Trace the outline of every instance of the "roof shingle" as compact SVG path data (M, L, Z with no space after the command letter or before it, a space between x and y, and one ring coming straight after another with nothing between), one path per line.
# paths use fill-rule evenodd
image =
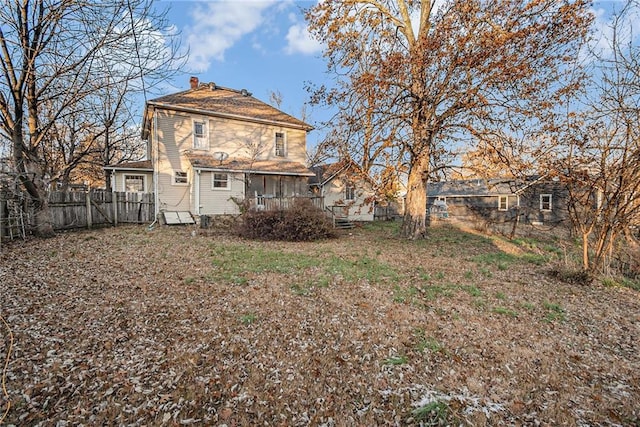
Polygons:
M223 161L218 160L211 155L187 153L186 156L195 168L225 171L234 171L258 174L270 174L300 176L313 176L314 174L304 165L297 162L277 160L254 160L247 158L229 158Z
M308 130L312 130L312 126L265 103L252 96L245 90L238 90L221 87L211 83L202 83L196 88L164 96L148 101L148 105L164 107L174 109L191 111L218 116L285 125Z
M105 169L130 170L153 170L152 165L150 160L143 160L139 161L124 162L117 164L108 165L104 167Z

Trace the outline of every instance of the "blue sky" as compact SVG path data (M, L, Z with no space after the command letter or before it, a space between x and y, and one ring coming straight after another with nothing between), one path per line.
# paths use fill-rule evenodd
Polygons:
M244 0L226 1L214 0L205 2L187 1L161 1L158 6L169 6L168 18L182 35L182 46L190 49L185 74L171 81L172 87L166 88L170 92L188 89L190 75L197 76L201 82L214 82L218 85L238 89L247 89L257 98L269 103L270 91L278 91L282 96L281 110L300 118L304 103L309 99L304 83L310 81L320 85L328 78L320 44L310 38L307 32L302 10L315 5L315 1L270 0L254 1ZM329 113L319 108L307 107L307 121L313 125L329 117ZM308 134L309 145L315 145L322 132L318 130Z
M281 110L300 118L302 106L309 99L304 84L309 81L319 85L330 81L322 55L321 45L308 36L302 10L314 5L318 1L270 0L215 0L203 1L165 0L158 3L159 8L169 7L168 19L181 34L182 46L189 49L189 57L183 74L172 81L166 89L167 93L188 89L190 75L197 76L201 82L214 82L219 85L239 89L245 88L259 99L268 102L271 91L278 91L282 96ZM608 20L611 10L622 8L624 1L595 1L593 8L596 18L597 33L606 35ZM308 107L306 121L313 125L330 118L330 111ZM323 135L323 131L319 129L310 133L308 137L309 146L315 145ZM640 28L640 19L635 19L636 28Z

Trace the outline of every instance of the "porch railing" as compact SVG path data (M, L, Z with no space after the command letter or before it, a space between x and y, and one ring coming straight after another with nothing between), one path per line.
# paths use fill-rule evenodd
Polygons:
M302 196L280 197L259 196L248 199L249 209L256 210L266 210L264 211L282 210L287 209L293 206L297 200L304 199L310 200L313 205L319 209L323 209L323 197L317 196Z

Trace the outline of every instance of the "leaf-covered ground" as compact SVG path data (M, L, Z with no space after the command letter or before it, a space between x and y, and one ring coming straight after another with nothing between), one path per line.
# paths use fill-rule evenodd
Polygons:
M360 228L335 240L312 243L254 242L183 227L169 228L125 227L59 235L55 238L3 245L0 254L0 316L0 353L5 391L0 392L0 424L15 425L283 425L288 426L454 425L640 425L640 293L627 288L561 283L548 274L549 264L564 261L562 249L526 240L513 243L478 236L446 227L434 229L428 241L408 242L395 238L392 225Z

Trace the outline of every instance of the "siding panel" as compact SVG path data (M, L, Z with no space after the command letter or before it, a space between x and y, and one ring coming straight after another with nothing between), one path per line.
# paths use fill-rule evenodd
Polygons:
M200 215L207 215L238 214L240 213L238 206L231 198L232 197L241 200L244 198L244 185L243 174L230 174L230 190L212 189L212 178L213 172L202 172L200 176Z

